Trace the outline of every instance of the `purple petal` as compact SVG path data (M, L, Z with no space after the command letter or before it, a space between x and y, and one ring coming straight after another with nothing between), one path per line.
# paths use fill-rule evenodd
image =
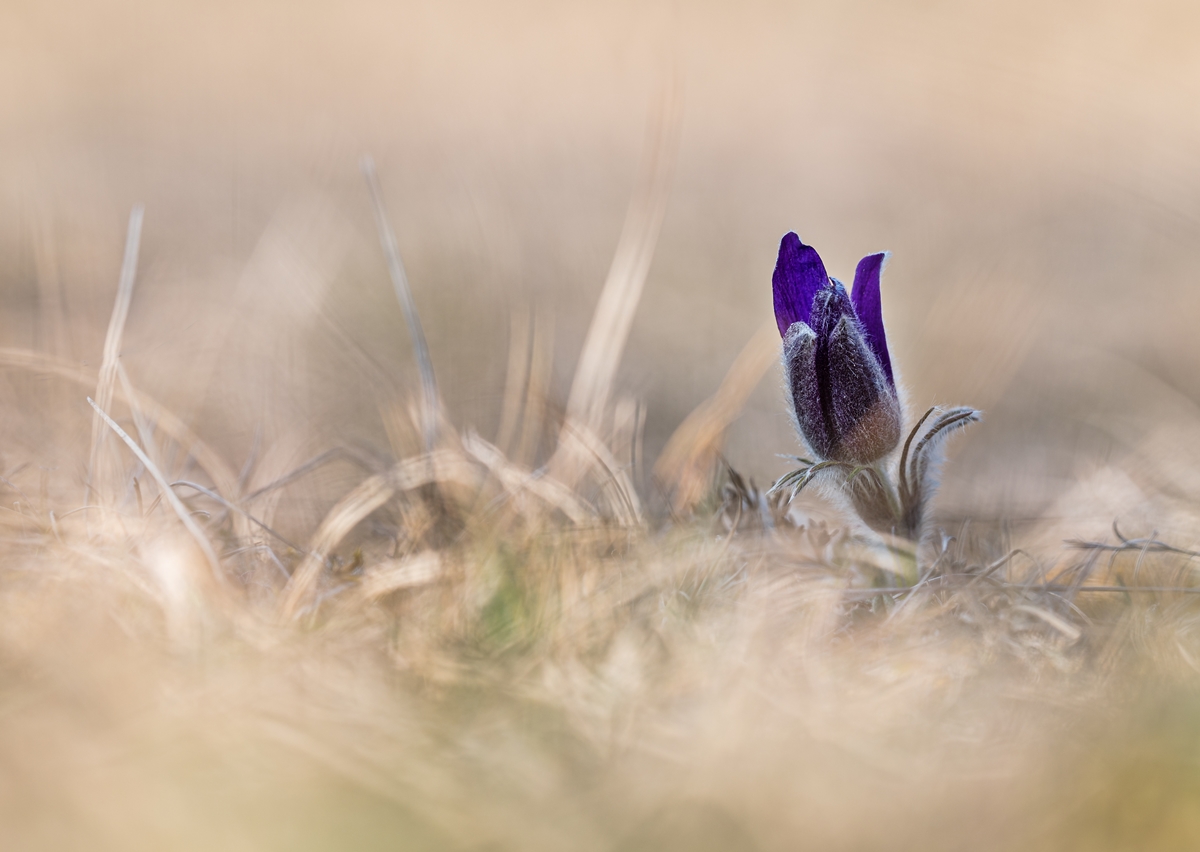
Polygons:
M887 345L882 315L880 281L882 268L888 256L887 252L869 255L863 258L857 266L851 296L851 301L866 338L866 342L878 361L889 383L894 387L895 383Z
M789 327L796 322L809 323L814 295L829 281L826 270L818 254L812 247L804 245L794 232L790 232L782 238L773 279L774 309L780 334L785 336Z

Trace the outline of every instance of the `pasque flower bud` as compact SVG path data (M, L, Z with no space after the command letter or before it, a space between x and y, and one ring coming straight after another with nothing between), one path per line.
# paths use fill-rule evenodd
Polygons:
M885 254L868 255L859 262L850 295L839 281L829 278L816 250L803 244L795 233L788 233L782 240L773 279L775 315L783 341L783 362L785 379L798 430L814 454L821 460L867 465L890 453L898 445L901 429L901 412L883 326L880 293L880 276Z

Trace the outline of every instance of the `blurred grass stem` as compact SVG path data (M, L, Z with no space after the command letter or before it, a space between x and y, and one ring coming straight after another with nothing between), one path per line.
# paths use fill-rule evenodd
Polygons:
M645 156L614 256L583 346L568 399L566 415L551 470L557 478L571 488L587 466L588 452L573 439L586 431L600 435L617 370L645 284L666 211L671 178L679 144L682 107L678 82L673 76L669 78L650 121Z
M144 205L138 204L133 207L129 218L125 248L116 297L105 340L100 371L95 393L97 415L93 417L91 447L89 457L87 488L85 503L90 502L97 491L98 480L103 479L101 458L106 434L102 428L101 417L111 407L114 385L117 379L117 371L121 342L131 303L137 265L144 214Z
M420 374L422 386L422 428L426 451L432 451L437 442L439 399L435 376L425 337L410 286L400 255L394 232L387 215L374 161L370 156L363 156L361 163L361 168L370 193L377 229L386 260L389 274L397 297L405 314Z
M182 502L158 467L142 449L92 398L88 396L87 401L104 424L114 431L129 448L155 480L163 496L171 506L186 530L199 547L210 567L218 586L226 588L228 583L225 577L218 557L211 543Z

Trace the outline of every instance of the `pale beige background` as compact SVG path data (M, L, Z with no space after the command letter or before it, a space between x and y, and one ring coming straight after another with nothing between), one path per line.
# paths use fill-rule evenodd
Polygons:
M345 348L347 336L400 386L414 382L404 321L390 293L356 159L374 153L452 417L489 435L497 424L511 308L534 304L556 318L556 390L562 396L619 233L656 94L672 73L682 82L683 128L670 206L621 371L621 387L646 399L648 453L712 390L741 346L770 315L770 276L779 235L792 228L820 249L832 273L848 278L859 255L884 248L895 252L883 286L889 337L913 405L971 402L987 410L988 421L958 445L945 496L954 513L1037 513L1092 470L1143 454L1186 500L1195 492L1200 300L1200 15L1191 2L1088 3L203 2L7 3L0 13L0 344L49 348L94 365L114 292L126 216L135 200L148 205L141 271L124 353L131 374L239 459L262 423L271 437L303 422L310 444L346 440L384 447L376 379ZM785 470L773 454L795 450L774 374L766 379L730 436L729 458L762 481ZM19 460L12 436L3 462Z

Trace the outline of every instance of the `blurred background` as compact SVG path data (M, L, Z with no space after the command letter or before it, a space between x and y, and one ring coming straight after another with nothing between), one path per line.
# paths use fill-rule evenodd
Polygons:
M1015 518L1066 514L1171 527L1162 499L1190 506L1200 450L1200 286L1200 12L1189 2L603 2L6 2L0 10L0 345L37 348L96 368L116 287L127 217L134 202L146 202L141 264L122 356L130 375L240 464L258 436L299 460L332 443L387 447L379 400L417 389L405 323L389 284L358 159L373 154L452 421L492 438L498 429L511 334L531 311L554 351L550 394L563 401L626 214L663 86L676 81L681 122L666 217L618 376L619 391L644 401L646 458L653 459L682 418L712 393L742 347L771 316L770 276L780 235L793 229L821 252L832 274L848 280L860 255L891 249L883 296L890 343L913 409L953 402L984 408L987 421L958 442L942 496L946 514ZM796 446L773 367L728 435L729 462L764 483L784 472ZM9 428L3 462L9 467L43 450L44 432ZM86 437L90 414L81 395L59 427Z
M0 21L0 845L10 848L183 849L722 849L1190 849L1200 847L1200 613L1192 587L1200 536L1200 343L1200 7L1190 2L678 2L119 0L101 3L4 0ZM795 229L844 280L865 253L892 250L882 287L888 338L913 416L935 403L978 406L986 420L954 439L938 508L947 539L916 590L875 593L919 563L816 523L724 536L742 520L742 501L687 524L639 524L633 494L663 517L650 471L680 423L724 385L739 412L723 444L730 465L765 485L791 466L777 455L797 452L774 357L771 275L781 235ZM521 468L486 462L390 501L402 459L422 446L406 410L419 392L412 343L385 264L359 159L373 156L451 423L447 444L476 430L523 466L547 462L597 303L646 174L654 139L664 139L665 214L627 337L600 349L621 359L596 442L589 462L619 523L595 524L543 480L537 496ZM112 412L157 459L138 467L84 401L119 379L97 380L132 208L145 202L140 261L118 365L217 452L152 406L153 435L119 380ZM146 476L154 464L175 483L202 555L185 539ZM1119 553L1063 547L1064 539L1108 539L1114 518L1127 536L1156 536L1179 550L1134 540ZM336 446L354 450L296 480L286 475ZM1062 594L1062 580L1118 584ZM609 474L628 460L638 489ZM207 485L236 501L225 514Z

